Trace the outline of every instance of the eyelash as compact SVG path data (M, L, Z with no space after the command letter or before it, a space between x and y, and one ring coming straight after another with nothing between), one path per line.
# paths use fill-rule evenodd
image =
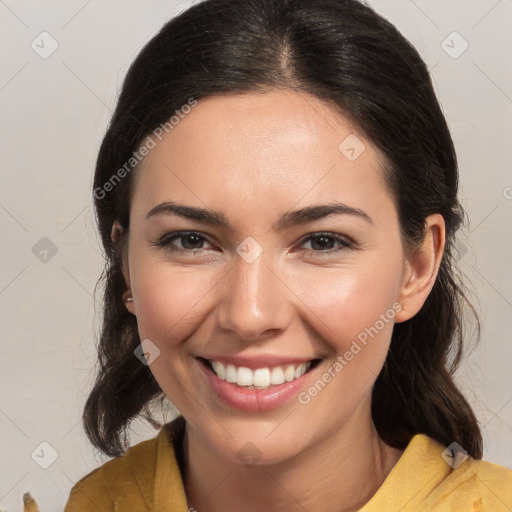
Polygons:
M198 242L206 241L207 242L213 244L210 240L199 232L191 231L181 231L167 234L162 237L156 242L153 245L159 248L164 248L172 252L195 255L198 252L202 251L202 248L193 249L177 248L172 246L171 243L178 239L183 239L189 236L194 235L199 238ZM308 241L324 237L333 240L339 244L340 248L332 250L333 249L321 250L306 249L306 254L315 256L334 255L348 251L354 247L354 243L347 239L331 233L325 232L316 232L309 235L301 241L301 245Z

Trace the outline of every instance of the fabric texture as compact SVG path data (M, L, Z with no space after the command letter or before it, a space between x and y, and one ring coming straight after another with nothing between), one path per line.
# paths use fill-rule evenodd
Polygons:
M399 460L377 492L359 512L417 512L421 511L442 512L510 512L512 508L512 470L487 462L468 458L454 470L441 456L445 447L423 434L418 434L413 437ZM181 475L183 464L181 449L185 423L184 418L180 416L164 426L155 438L141 442L129 449L123 456L110 460L78 481L72 489L64 512L189 512Z

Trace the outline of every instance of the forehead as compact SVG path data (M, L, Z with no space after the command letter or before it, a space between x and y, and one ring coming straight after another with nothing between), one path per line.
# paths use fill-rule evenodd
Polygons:
M217 95L198 100L197 105L181 115L178 122L166 133L146 157L137 173L136 187L140 192L148 206L174 198L198 200L211 206L220 207L224 204L236 202L249 208L251 201L267 201L296 203L302 199L307 203L333 198L360 201L371 196L378 202L378 196L389 196L383 179L381 154L352 124L330 105L311 95L284 90L275 90L271 92Z

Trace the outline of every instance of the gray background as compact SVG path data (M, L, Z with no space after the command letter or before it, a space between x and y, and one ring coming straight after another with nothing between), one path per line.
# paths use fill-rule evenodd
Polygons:
M73 483L105 460L88 444L81 426L82 407L91 384L95 360L94 343L99 324L93 290L103 264L91 206L92 173L97 151L116 100L118 87L138 49L155 34L165 20L188 7L192 1L159 1L82 0L52 1L0 0L0 101L2 133L1 142L0 224L2 231L0 278L0 320L2 328L2 355L0 365L0 510L20 511L22 493L32 491L44 512L61 511ZM512 388L511 384L512 272L510 263L512 214L512 174L510 169L512 96L512 57L512 0L373 0L368 3L393 22L418 49L431 69L436 89L454 137L460 163L462 200L472 222L459 241L462 267L472 281L484 325L481 344L464 363L457 375L483 427L486 459L512 468ZM133 443L156 434L148 427L136 422L133 429ZM46 60L40 56L51 49L52 40L41 32L47 31L59 46Z

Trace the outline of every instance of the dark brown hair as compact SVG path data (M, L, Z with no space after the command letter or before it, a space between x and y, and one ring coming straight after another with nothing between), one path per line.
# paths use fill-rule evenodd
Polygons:
M358 0L204 0L165 24L141 51L128 71L110 124L98 156L94 184L95 208L106 259L103 276L104 292L103 324L98 348L99 364L95 384L87 401L83 416L85 431L93 444L108 455L120 455L127 447L126 426L141 413L151 420L150 405L164 395L149 370L133 353L140 342L135 317L126 310L122 297L126 287L121 268L123 240L129 232L129 211L134 172L119 173L148 135L191 99L199 100L215 94L286 89L309 93L335 107L380 149L387 163L383 171L395 199L405 247L413 246L422 241L426 216L440 212L446 224L447 241L437 280L421 311L410 320L395 325L388 357L373 389L372 416L380 437L390 445L403 449L414 434L424 433L446 445L456 440L474 458L482 457L482 438L474 413L454 382L453 375L463 353L463 315L468 305L479 331L478 317L465 297L454 259L454 237L465 217L457 198L458 174L456 157L450 133L434 92L427 67L415 49L394 26ZM124 230L119 245L110 240L113 221L118 220Z

